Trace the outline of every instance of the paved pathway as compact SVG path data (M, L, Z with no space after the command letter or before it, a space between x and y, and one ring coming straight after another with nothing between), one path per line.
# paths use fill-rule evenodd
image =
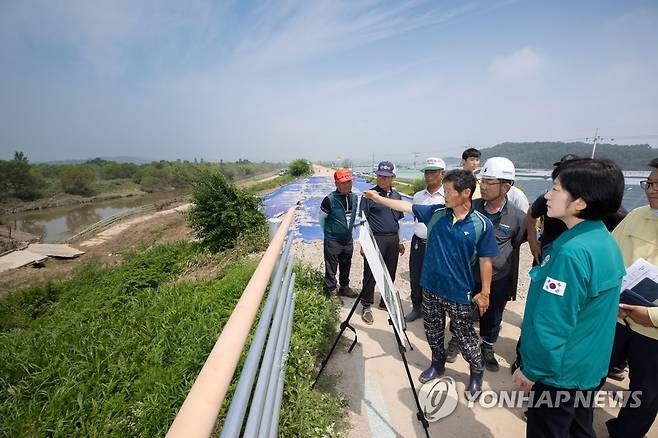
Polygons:
M297 216L296 226L300 237L306 242L319 241L324 238L318 222L318 214L321 201L328 193L336 189L332 177L315 175L303 178L281 187L263 197L263 204L265 208L265 214L269 218L286 211L298 201L302 202ZM403 239L410 240L413 233L413 217L407 214L402 222ZM358 194L371 188L372 184L361 178L356 178L353 184L353 191ZM358 232L354 231L355 239Z

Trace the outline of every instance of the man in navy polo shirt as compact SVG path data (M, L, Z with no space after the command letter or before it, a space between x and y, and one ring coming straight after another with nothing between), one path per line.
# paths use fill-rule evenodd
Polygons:
M395 281L399 254L404 254L405 248L401 242L399 221L403 218L403 214L381 205L376 204L367 199L362 199L360 206L360 212L367 219L380 252L392 280ZM381 161L376 172L377 180L377 185L371 189L387 199L401 200L401 196L393 187L393 182L395 178L395 165L388 161ZM368 263L364 255L364 267L362 291L362 320L369 325L373 323L374 319L370 306L374 303L374 294L375 280ZM386 309L383 299L380 299L379 308Z
M420 375L419 380L424 383L441 376L445 370L446 351L444 345L446 311L450 317L462 354L470 365L470 380L465 394L470 399L476 399L481 393L482 378L485 366L479 344L479 339L470 316L474 304L482 315L488 309L492 272L492 260L499 252L492 223L480 213L472 209L471 198L477 181L471 172L459 168L446 173L443 180L445 205L413 205L405 201L398 201L382 197L375 191L364 192L365 197L392 209L411 213L428 227L427 248L420 282L423 289L423 312L425 332L432 352L432 365ZM472 269L479 262L481 290L474 298L475 284Z

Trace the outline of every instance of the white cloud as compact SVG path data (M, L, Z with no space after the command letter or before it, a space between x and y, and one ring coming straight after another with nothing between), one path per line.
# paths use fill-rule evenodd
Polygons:
M361 47L373 42L379 41L424 28L444 24L465 15L472 13L478 9L475 3L467 3L454 8L446 8L430 2L416 1L392 5L380 0L373 0L362 2L345 1L341 2L324 0L315 2L269 2L255 12L245 27L236 49L238 60L259 67L279 65L341 50Z
M500 80L521 80L532 79L540 76L546 63L545 56L541 54L529 47L525 47L509 55L495 57L489 66L488 70L490 75L494 78Z

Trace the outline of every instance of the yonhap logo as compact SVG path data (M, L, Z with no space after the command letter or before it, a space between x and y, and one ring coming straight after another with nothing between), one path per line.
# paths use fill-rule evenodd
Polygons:
M419 395L419 402L425 417L429 422L435 422L450 415L455 409L458 403L458 396L454 379L450 377L443 377L428 382L420 388Z

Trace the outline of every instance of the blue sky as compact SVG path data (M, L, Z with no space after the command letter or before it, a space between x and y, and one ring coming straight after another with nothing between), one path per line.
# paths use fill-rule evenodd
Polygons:
M317 160L337 157L411 159L413 151L440 156L456 156L466 146L488 147L503 141L568 140L593 136L594 130L621 143L648 143L658 147L658 3L654 1L356 1L90 1L3 1L0 9L0 158L10 158L15 150L23 150L32 161L126 155L158 159L286 160L302 156Z

